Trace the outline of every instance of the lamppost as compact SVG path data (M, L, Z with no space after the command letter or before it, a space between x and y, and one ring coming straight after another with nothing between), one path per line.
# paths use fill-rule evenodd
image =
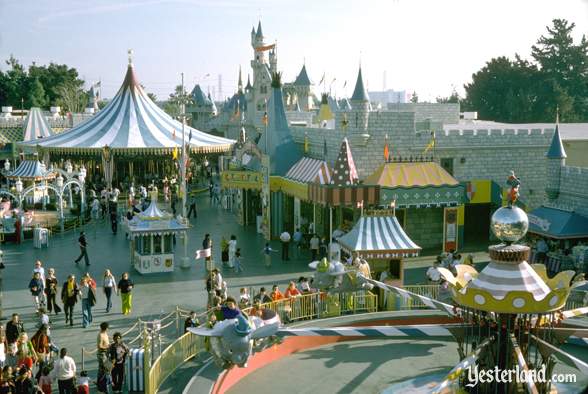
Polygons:
M185 103L186 99L184 91L184 75L182 72L181 77L181 85L182 89L181 104L182 128L182 148L181 157L180 174L181 180L180 189L182 196L182 219L187 221L187 214L186 210L187 198L186 171L186 152L185 129L186 116L185 115ZM183 233L183 246L184 254L181 259L181 268L189 268L189 259L187 253L187 239L188 235L187 231Z
M22 207L22 197L23 187L23 183L19 177L15 183L15 186L18 197L19 205L19 207Z
M71 178L73 175L73 167L70 161L69 160L65 162L65 170L68 175L68 178ZM69 207L72 207L73 205L73 199L71 190L71 186L69 186L68 189L68 200Z
M3 252L4 251L0 250L0 320L4 319L3 318L3 271L5 267L3 261Z

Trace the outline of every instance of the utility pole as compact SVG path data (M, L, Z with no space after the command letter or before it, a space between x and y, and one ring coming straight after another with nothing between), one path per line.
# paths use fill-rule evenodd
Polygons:
M184 85L184 73L181 73L181 87L182 91L181 102L182 131L182 140L181 163L180 168L181 184L180 189L182 196L181 203L182 201L182 218L187 221L186 209L187 197L186 172L186 152L185 129L186 118L185 113L186 99ZM181 260L181 268L189 268L189 262L187 254L187 239L188 235L187 231L183 233L183 244L184 254Z

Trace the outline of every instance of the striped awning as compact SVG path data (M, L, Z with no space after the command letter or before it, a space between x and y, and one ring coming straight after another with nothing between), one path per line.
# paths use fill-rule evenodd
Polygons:
M182 147L182 124L167 114L152 101L141 86L135 75L133 66L130 64L121 88L113 99L100 111L88 120L65 132L38 140L20 143L24 146L40 146L45 150L81 154L93 152L100 152L106 146L110 147L114 153L121 152L141 152L157 154L171 153L174 149ZM191 152L200 153L227 152L235 141L213 135L185 126L185 142Z
M471 281L467 288L476 288L490 293L494 298L499 300L504 298L508 292L519 291L531 293L536 301L544 299L551 291L547 284L541 278L529 264L525 261L519 263L491 261L478 275L475 279Z
M364 181L365 184L377 184L383 187L415 187L457 185L460 183L444 169L435 162L394 162L383 164L379 167L369 176Z
M380 204L380 186L376 185L362 185L338 186L330 184L325 185L316 183L309 183L309 200L322 205L329 205L334 207L339 206L351 206L355 207L362 203L365 206L376 205Z
M6 178L12 179L16 179L21 178L23 179L34 180L51 179L55 178L56 174L46 169L44 164L36 160L23 160L16 169L9 174Z
M25 120L23 128L23 141L34 141L41 138L46 138L54 134L42 112L40 108L34 107L30 109L30 110Z
M362 216L351 231L339 238L338 241L342 248L350 252L357 252L359 256L368 259L383 258L381 259L414 256L418 255L421 248L412 241L404 231L394 216Z
M286 178L303 183L308 183L315 182L319 184L329 184L331 180L331 172L326 162L325 161L307 157L303 157L290 168L284 177Z

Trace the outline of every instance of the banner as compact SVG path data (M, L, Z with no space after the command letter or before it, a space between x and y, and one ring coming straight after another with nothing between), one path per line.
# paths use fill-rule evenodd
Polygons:
M276 43L268 45L257 47L255 49L256 52L261 52L273 49L274 47L275 49Z
M458 208L454 207L448 207L444 209L444 236L443 251L446 252L457 249L458 239Z
M197 249L195 258L196 260L204 258L211 257L211 248L209 248L207 249L198 250Z
M262 182L263 180L262 173L251 171L244 171L226 170L221 173L221 187L224 189L232 188L233 189L253 189L258 190L262 189Z

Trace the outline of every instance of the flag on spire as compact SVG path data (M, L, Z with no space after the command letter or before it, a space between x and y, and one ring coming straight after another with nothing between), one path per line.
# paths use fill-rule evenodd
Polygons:
M269 120L267 111L265 112L264 113L264 114L262 118L262 122L266 127L268 124Z
M388 162L389 160L389 149L388 142L388 138L387 134L385 138L384 153L384 158L385 162Z
M174 147L174 148L172 152L172 156L173 160L177 160L178 156L178 151L177 147Z
M309 145L308 136L306 132L305 131L304 140L304 154L307 154L309 150Z

